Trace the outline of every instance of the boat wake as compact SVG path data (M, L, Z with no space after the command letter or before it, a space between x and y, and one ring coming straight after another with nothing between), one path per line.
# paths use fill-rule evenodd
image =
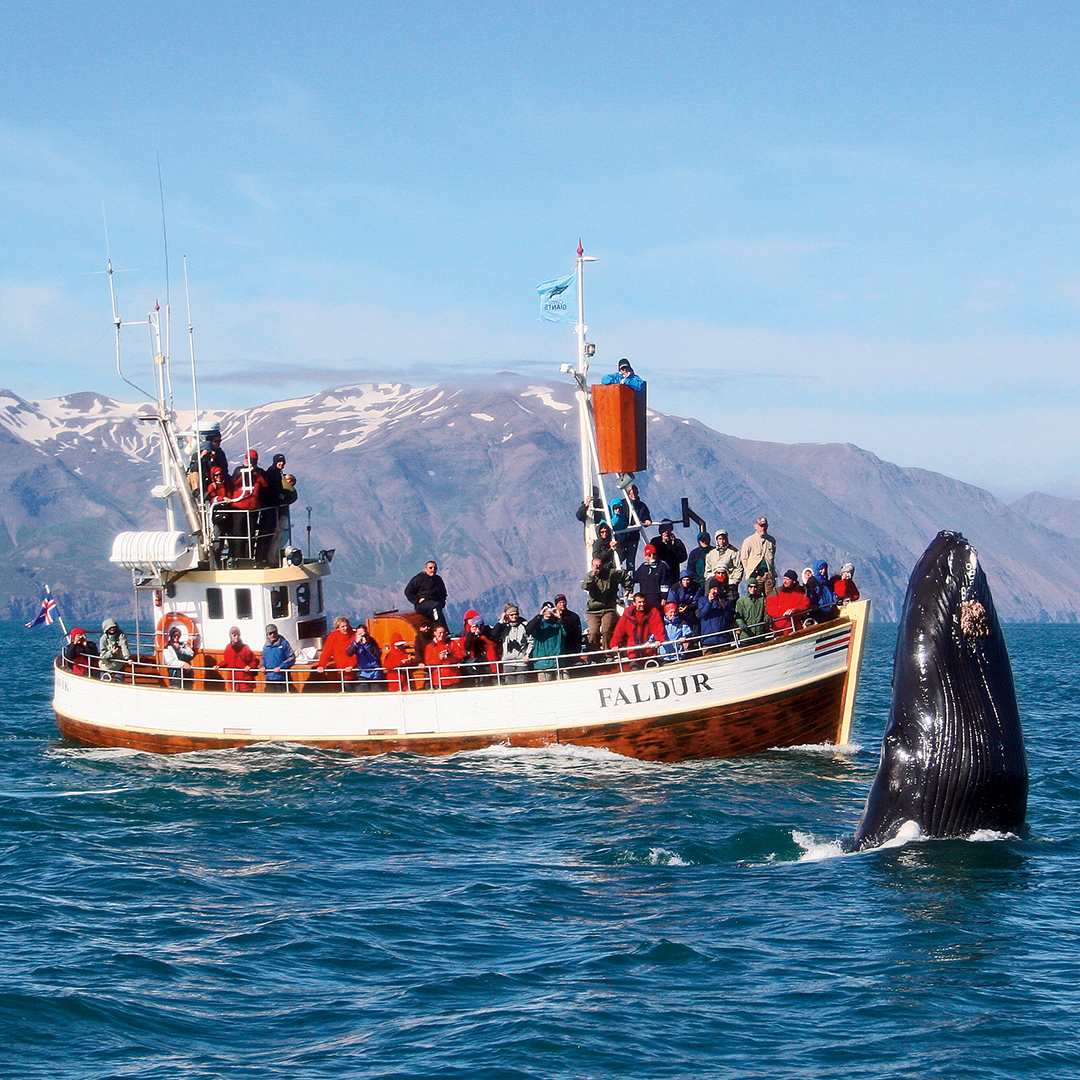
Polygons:
M860 744L854 743L837 744L829 743L822 743L818 744L801 744L788 747L775 747L772 752L812 754L827 756L837 755L852 756L861 752L863 748Z
M557 743L541 747L519 747L497 744L479 749L460 751L451 756L456 759L473 758L521 759L536 761L588 761L611 764L642 766L649 768L658 767L661 763L644 761L626 756L604 748L589 747Z

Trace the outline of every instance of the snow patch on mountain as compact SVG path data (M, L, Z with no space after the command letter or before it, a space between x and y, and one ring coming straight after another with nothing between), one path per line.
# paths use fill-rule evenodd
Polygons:
M549 408L562 412L571 411L573 405L556 400L554 392L550 387L542 386L530 386L520 396L524 398L534 397L538 399L541 404Z

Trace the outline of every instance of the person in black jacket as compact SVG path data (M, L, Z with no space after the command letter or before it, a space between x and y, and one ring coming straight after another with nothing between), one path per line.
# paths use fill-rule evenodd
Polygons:
M621 562L624 556L620 546L614 539L611 527L605 522L599 525L597 529L597 538L592 542L591 555L593 559L599 558L606 567L614 567L617 554Z
M81 627L75 627L71 632L69 642L63 646L62 653L73 674L85 676L89 675L96 676L96 659L98 655L98 650L97 646L89 642L84 631Z
M557 594L554 599L556 611L563 622L565 636L564 640L563 655L573 658L577 657L581 652L583 640L582 622L580 616L568 608L568 601L565 594Z
M637 588L645 597L649 605L662 611L662 606L670 586L676 584L676 578L667 563L658 560L656 550L651 543L643 548L645 561L637 567L633 575L633 581Z
M683 541L675 536L672 521L665 520L661 523L659 535L653 538L650 543L655 549L657 560L667 564L671 572L673 585L680 579L680 569L682 564L687 558L687 552Z
M437 572L438 568L435 561L429 560L425 565L424 570L413 577L405 587L404 594L417 612L431 621L434 626L447 625L444 611L447 600L447 590L444 582Z

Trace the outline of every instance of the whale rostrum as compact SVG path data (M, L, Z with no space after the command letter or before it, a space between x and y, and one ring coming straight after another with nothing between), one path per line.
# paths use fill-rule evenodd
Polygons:
M1010 661L989 588L975 549L959 533L943 531L931 543L911 573L900 623L895 653L891 706L882 746L880 764L855 835L856 848L873 847L898 836L962 837L983 829L1013 833L1024 827L1028 786L1026 756Z

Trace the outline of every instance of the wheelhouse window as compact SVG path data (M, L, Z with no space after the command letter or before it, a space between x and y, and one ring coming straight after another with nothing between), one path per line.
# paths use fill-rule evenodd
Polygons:
M236 618L239 620L251 620L253 616L252 613L252 602L251 589L237 589L235 594L236 606Z
M306 616L311 613L310 589L308 583L297 585L296 592L297 615L301 616Z
M221 588L213 587L206 590L207 615L208 620L224 620L224 615L223 593Z
M287 585L271 587L270 594L271 617L274 619L286 619L289 615L289 590Z
M317 611L321 613L324 609L323 594L323 586L321 578L316 579L317 597Z

